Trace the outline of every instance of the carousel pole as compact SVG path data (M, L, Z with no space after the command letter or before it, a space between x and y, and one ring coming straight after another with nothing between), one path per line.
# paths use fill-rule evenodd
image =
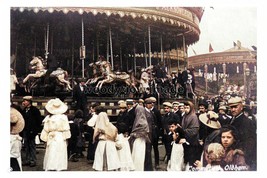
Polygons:
M120 44L120 50L119 48L120 55L120 59L121 69L121 71L123 66L122 59L122 51L121 46Z
M47 62L49 52L48 51L49 37L49 23L47 23L46 35L45 38L46 36L45 43L45 61Z
M109 33L107 33L107 45L106 58L109 63Z
M82 78L84 78L84 65L85 53L84 38L84 26L83 17L82 19L82 45L80 51L80 58L82 61Z
M162 33L160 37L161 53L161 63L163 60L163 46Z
M135 42L134 43L134 50L133 48L134 56L134 74L136 74L136 55Z
M187 62L185 52L186 52L185 49L185 36L183 34L183 46L184 50L183 48L184 52L184 68L185 66L187 70Z
M112 70L114 70L113 59L113 54L112 41L112 36L111 29L109 26L109 30L110 44L110 48L111 62Z
M145 35L144 37L144 48L145 52L144 50L145 60L145 64L147 65L145 65L147 69L148 65L147 58L146 46L146 44Z
M93 62L95 62L95 54L94 45L94 41L93 39L92 50L92 54Z
M151 39L150 28L150 24L148 27L148 31L149 45L149 66L151 66Z
M177 61L177 67L179 71L179 54L177 42L176 40L176 47ZM177 72L178 72L178 71L177 70Z

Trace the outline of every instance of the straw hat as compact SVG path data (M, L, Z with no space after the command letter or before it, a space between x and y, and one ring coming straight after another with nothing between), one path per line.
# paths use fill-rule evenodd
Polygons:
M57 99L53 99L49 100L45 107L48 112L52 114L62 114L66 112L68 108L69 107L60 100L61 99L55 98Z
M10 118L11 128L10 133L13 134L19 134L24 128L25 124L24 119L20 112L14 108L10 107Z
M204 124L209 127L214 129L218 129L221 128L221 125L219 121L218 120L218 116L219 118L218 114L217 114L213 111L208 111L208 113L204 113L199 116L199 120Z
M226 106L221 106L217 109L219 110L223 110L226 111L227 110Z

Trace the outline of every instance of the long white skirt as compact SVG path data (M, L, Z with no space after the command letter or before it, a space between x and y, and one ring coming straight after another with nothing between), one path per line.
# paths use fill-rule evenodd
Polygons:
M119 151L118 149L119 160L120 158L121 169L119 170L124 171L130 171L135 169L134 166L134 164L132 158L130 147L128 140L128 139L123 136L123 134L119 134L118 136L118 140L117 143L121 145L121 149Z
M167 171L182 171L184 168L184 149L182 144L179 144L173 143L172 148L171 157L169 161L168 162Z
M146 144L145 139L141 138L136 138L133 144L132 157L134 163L135 171L144 171L144 167L145 155Z
M108 140L100 140L97 145L97 147L95 153L95 157L94 161L93 166L92 168L98 171L102 171L104 170L104 166L108 171L111 170L116 170L120 168L120 162L117 150L115 146L115 142ZM103 160L105 159L106 161Z

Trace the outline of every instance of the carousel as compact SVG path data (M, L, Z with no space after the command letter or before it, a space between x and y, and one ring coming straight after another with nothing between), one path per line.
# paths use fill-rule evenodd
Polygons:
M149 74L143 80L141 72L153 73L157 66L165 71L168 78L174 70L188 68L187 53L187 48L199 40L200 31L199 26L204 10L200 7L121 7L32 7L11 7L10 11L11 15L11 58L10 67L13 73L18 79L16 89L12 91L13 100L19 100L20 96L32 95L40 105L52 97L63 97L66 102L71 101L73 88L77 83L79 79L86 79L88 88L88 101L93 102L94 98L98 101L103 100L104 105L115 105L115 100L144 96L142 92L149 90L151 95L151 85L145 81L154 81ZM116 114L117 111L112 110L110 114Z
M251 45L251 49L242 46L241 41L237 40L237 42L233 42L233 47L227 50L220 52L213 52L205 54L192 56L188 58L188 62L195 70L195 75L199 84L205 84L205 86L202 85L205 92L211 92L215 94L233 94L243 96L247 98L256 97L257 75L257 47Z

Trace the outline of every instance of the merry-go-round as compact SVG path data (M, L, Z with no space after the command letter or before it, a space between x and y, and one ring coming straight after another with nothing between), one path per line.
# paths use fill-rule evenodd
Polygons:
M199 7L73 7L10 7L11 19L10 27L11 41L11 54L10 69L11 75L16 76L15 87L11 91L11 100L17 104L21 104L22 97L26 95L32 95L34 99L34 105L38 106L44 115L44 106L49 99L57 97L63 99L69 106L71 113L73 108L72 100L74 87L81 79L85 80L86 92L88 104L99 102L106 107L109 115L114 117L118 112L118 100L130 98L136 99L151 96L158 98L159 103L164 100L182 100L194 98L194 90L192 86L192 78L187 61L187 47L199 41L200 30L199 25L205 9ZM173 81L174 76L178 76L182 74L180 80Z

